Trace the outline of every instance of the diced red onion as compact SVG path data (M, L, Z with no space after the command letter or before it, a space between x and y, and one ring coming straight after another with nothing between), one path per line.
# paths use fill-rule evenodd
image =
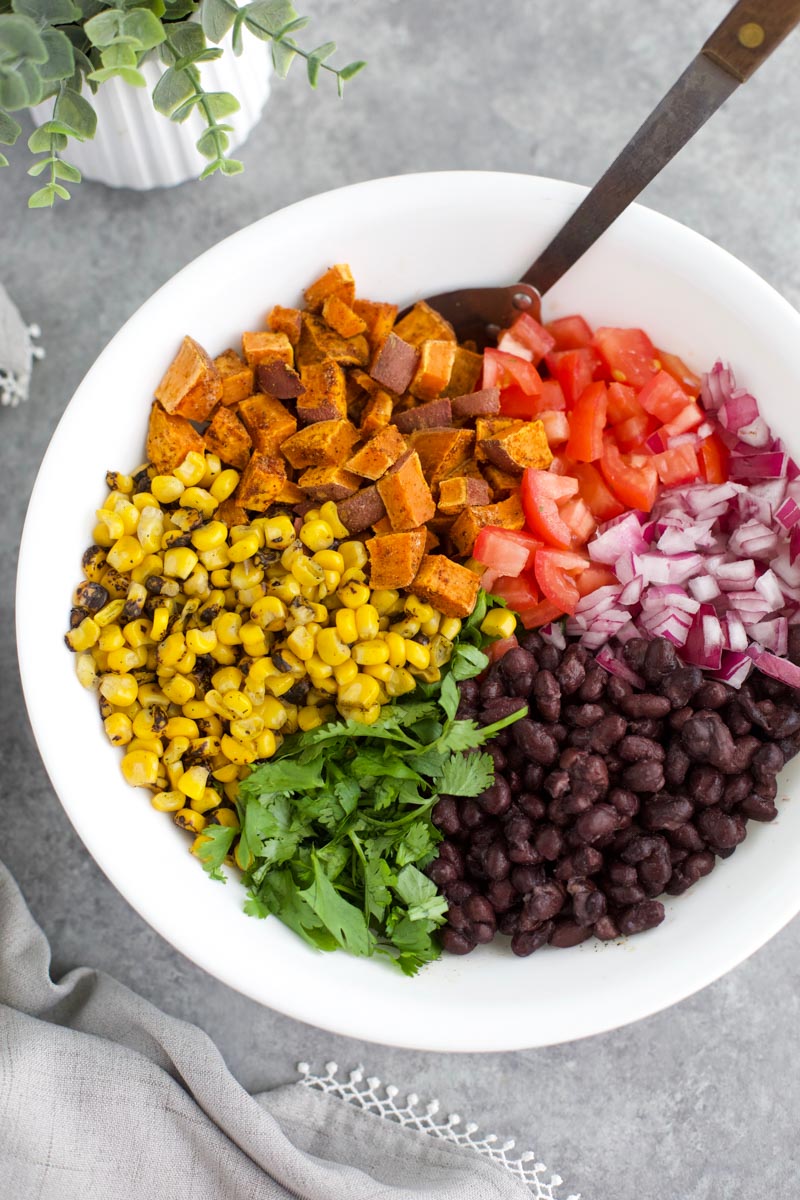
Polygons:
M701 568L703 560L699 554L691 553L667 556L655 553L645 553L637 556L639 568L643 578L647 584L655 583L662 584L674 583L679 584L686 581Z
M788 686L795 688L800 687L800 667L789 661L765 650L761 650L754 659L755 663L758 669Z
M748 634L744 624L736 614L729 612L725 614L724 623L724 630L728 649L735 651L742 651L746 650L748 643Z
M716 414L723 428L737 434L741 428L758 419L759 413L757 402L752 396L745 392L732 394L722 402Z
M788 464L788 456L784 453L765 452L751 455L731 455L729 462L729 472L732 479L744 479L748 480L780 478L786 476Z
M793 554L789 551L785 551L781 554L776 556L771 563L771 568L779 578L791 587L800 587L800 564L795 563L797 552ZM792 533L792 538L797 531L793 528Z
M800 508L792 497L787 497L774 514L776 520L784 529L789 530L800 520Z
M722 562L712 566L709 560L707 564L722 591L734 591L754 587L756 575L755 564L753 560L748 558L732 562Z
M720 622L713 607L709 604L702 604L695 615L686 641L684 657L691 664L709 670L719 670L725 640Z
M644 582L640 575L631 579L624 587L619 597L619 603L624 606L628 607L632 607L638 603L642 595L644 586Z
M625 552L635 554L646 549L647 544L642 536L640 521L635 514L629 513L615 523L608 523L588 546L589 555L595 561L613 566Z
M624 679L634 687L641 689L645 688L645 680L635 672L623 661L615 656L606 645L596 656L596 662L610 673Z
M770 620L766 620L752 625L748 631L751 638L766 649L780 656L785 656L788 649L788 618L780 616Z
M720 669L712 673L714 677L728 684L738 690L746 680L753 668L753 660L745 653L727 650L722 653Z
M755 590L764 597L765 601L769 604L770 610L776 610L783 607L784 600L781 588L775 575L770 568L755 580Z
M718 597L721 593L718 583L709 575L700 575L694 577L688 581L689 590L696 599L701 602L708 602Z
M552 622L547 625L540 628L538 632L541 636L558 650L564 650L566 646L566 640L564 630L561 624L557 622Z

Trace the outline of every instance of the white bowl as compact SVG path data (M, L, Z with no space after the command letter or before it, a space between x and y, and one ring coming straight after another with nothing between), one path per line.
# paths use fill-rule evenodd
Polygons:
M800 804L779 804L780 817L773 825L752 825L739 851L681 899L668 900L662 926L618 945L593 943L516 959L503 939L464 958L446 957L410 980L379 962L313 951L276 920L259 921L242 915L243 890L233 875L225 886L209 881L187 850L186 835L121 780L118 751L105 742L94 696L81 690L63 640L71 598L109 467L127 472L141 462L151 392L187 331L215 354L235 343L243 330L259 326L269 305L299 303L301 289L333 261L350 262L361 295L402 303L458 285L514 281L579 202L584 189L548 179L490 173L437 173L376 180L312 198L259 221L206 252L157 292L114 338L82 382L54 434L31 497L19 560L17 633L23 684L31 721L49 776L74 826L97 862L140 915L186 956L235 989L290 1016L354 1037L428 1050L485 1051L530 1047L571 1040L626 1024L673 1004L716 979L755 951L800 910ZM769 286L727 253L688 229L645 208L632 207L547 297L549 317L580 311L593 323L643 326L657 345L680 354L699 372L721 355L758 399L774 429L800 450L796 397L800 316ZM799 770L794 765L781 777L781 798L794 789ZM41 547L47 546L47 581L43 585ZM54 514L65 514L54 538Z

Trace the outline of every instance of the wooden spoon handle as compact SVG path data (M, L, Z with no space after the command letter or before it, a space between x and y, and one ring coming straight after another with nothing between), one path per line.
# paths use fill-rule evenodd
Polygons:
M703 47L703 53L740 82L745 82L777 47L800 21L800 0L740 0L712 34Z

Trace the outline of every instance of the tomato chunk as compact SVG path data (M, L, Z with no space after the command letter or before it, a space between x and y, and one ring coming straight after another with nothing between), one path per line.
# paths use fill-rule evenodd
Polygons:
M564 394L567 408L573 407L581 394L593 380L595 370L599 363L597 356L591 348L550 353L546 359L547 367L560 385Z
M700 473L700 468L694 447L689 444L684 444L653 456L653 462L663 484L668 487L682 484L695 480Z
M607 413L609 425L617 425L633 417L640 416L644 411L636 397L635 389L627 385L614 382L608 386Z
M660 371L649 379L641 389L638 395L639 402L644 409L663 423L674 421L686 406L692 403L678 383L666 371Z
M610 567L592 563L582 572L576 576L576 585L581 596L587 595L601 587L614 585L618 585L618 579Z
M640 448L648 437L654 430L656 423L643 409L640 414L630 417L614 427L614 434L620 448L626 453Z
M607 391L605 383L597 382L589 385L579 397L569 418L570 434L566 449L567 456L577 461L592 462L600 458L603 452L603 431L606 423L607 403Z
M551 446L566 442L570 436L570 423L564 411L543 411L539 414L539 418L542 422L549 445Z
M487 348L484 352L482 387L508 387L513 384L517 386L528 396L538 396L541 391L541 379L538 372L531 362L497 349Z
M705 415L697 403L692 402L687 404L683 409L679 411L675 418L663 426L663 433L666 438L672 437L689 431L701 424L704 419Z
M586 569L588 560L582 556L556 550L545 549L537 551L535 561L535 576L544 597L560 609L562 613L574 614L580 597L580 593L573 577Z
M603 456L600 462L601 471L611 490L626 507L646 512L650 511L654 504L658 488L658 474L650 456L623 456L612 439L607 437Z
M525 612L536 608L540 600L540 595L532 570L515 577L500 576L494 582L491 589L492 594L504 600L509 607L522 616Z
M542 411L564 411L566 404L560 385L554 380L542 380L540 394L530 395L517 385L510 386L501 391L500 400L500 410L503 416L528 420L536 419Z
M564 503L559 510L559 516L571 531L573 535L573 544L578 545L584 545L593 535L597 527L597 523L585 500L577 496Z
M498 661L510 650L518 646L517 636L513 634L506 638L500 639L486 646L485 651L490 663L494 663Z
M661 363L662 369L668 372L680 385L690 397L695 398L699 396L702 384L701 378L697 375L678 357L656 348L656 357Z
M578 481L573 478L528 467L523 474L521 498L528 529L547 544L566 550L572 545L571 531L559 514L557 501L564 501L578 492Z
M493 526L486 526L480 530L473 549L473 557L479 562L493 569L498 575L516 577L534 564L535 551L541 547L542 543L528 534Z
M614 380L631 385L636 388L641 388L656 371L655 360L655 350L648 336L640 329L631 329L604 327L595 332L592 343Z
M729 452L717 434L712 434L701 443L699 449L699 456L702 475L708 483L718 484L726 482L728 478L728 471L727 467Z
M599 470L590 463L576 463L567 471L578 479L579 487L579 494L585 501L596 521L601 523L623 514L626 508L608 488Z
M556 337L529 314L523 312L518 315L512 323L508 332L515 341L523 346L532 353L532 362L537 365L556 345Z
M546 328L555 340L555 347L558 351L585 348L591 344L592 336L592 330L581 315L570 315L547 323Z
M527 629L533 629L549 624L563 615L563 610L550 601L545 599L533 608L520 612L519 615L523 625Z

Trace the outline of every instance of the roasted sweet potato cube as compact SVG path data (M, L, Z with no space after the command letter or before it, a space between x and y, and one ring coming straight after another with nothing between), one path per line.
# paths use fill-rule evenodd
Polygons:
M330 327L343 338L349 338L365 332L367 327L365 321L342 299L337 295L332 295L327 298L323 304L322 313L323 318Z
M374 380L390 391L399 394L405 392L414 376L419 358L419 351L394 333L391 332L374 354L369 373Z
M246 466L249 459L252 445L251 437L239 417L233 411L221 405L216 410L204 435L207 449L218 456L222 462L241 470Z
M347 399L345 374L343 369L334 359L327 359L322 362L301 367L300 375L304 390L297 402L297 414L300 421L306 424L315 422L342 419L347 418Z
M505 471L518 474L527 468L546 469L553 460L543 423L539 420L524 422L521 428L501 430L481 442L481 447L488 460Z
M388 516L383 516L381 519L373 523L372 528L377 535L385 535L393 532L392 524Z
M424 301L420 301L403 317L397 322L394 328L397 335L407 342L417 347L421 347L423 342L430 340L438 340L456 343L457 339L452 325L433 309Z
M490 417L500 415L500 388L492 387L452 398L452 411L454 420L469 420L479 417Z
M492 492L492 500L504 499L510 492L519 488L520 484L519 475L507 472L489 462L484 462L483 467L483 475Z
M338 503L337 508L339 519L352 535L360 533L381 521L386 516L386 508L375 484L362 489L347 499Z
M414 376L409 387L412 394L423 401L432 399L440 395L449 381L455 356L455 343L451 341L429 340L422 343L420 350L420 359Z
M449 383L444 390L444 394L451 397L461 396L474 391L481 377L483 366L483 356L463 346L457 346Z
M305 501L305 494L296 483L288 479L284 483L276 499L276 503L295 506Z
M393 422L401 432L408 434L413 431L428 428L441 428L450 425L452 420L451 403L449 399L440 397L423 404L414 405L412 400L410 406L402 410L396 405L393 417Z
M244 508L261 512L266 511L277 499L286 481L285 465L282 459L254 451L241 477L235 495L236 502Z
M397 306L389 303L356 299L352 305L354 313L365 321L367 338L372 350L376 350L383 342L392 330L398 311Z
M271 331L285 334L293 346L298 342L302 328L301 313L299 309L275 305L268 315L266 323Z
M379 480L376 486L384 503L394 531L408 531L425 524L435 514L435 505L428 485L422 472L419 455L413 450L408 456L400 459L390 471Z
M294 360L294 352L292 344L285 333L268 331L249 331L242 334L242 343L243 353L249 365L254 366L265 363L276 362L283 362L292 367Z
M283 443L281 447L282 453L293 468L300 469L315 466L329 466L338 465L346 461L359 436L355 428L348 420L329 420L314 423L300 430Z
M428 524L425 528L425 533L426 537L424 550L426 554L429 554L440 545L440 538Z
M489 486L485 480L464 476L454 476L441 480L439 487L438 504L438 511L446 515L457 515L468 505L487 505L490 501Z
M227 406L234 404L252 394L254 389L254 376L253 369L245 364L235 350L229 349L213 360L220 376L222 385L221 403Z
M365 542L370 559L370 581L373 589L399 589L408 587L414 580L425 552L426 544L426 532L424 528L403 532L394 532L374 537Z
M407 449L406 440L395 426L389 424L383 428L353 455L345 465L347 470L371 480L377 480L390 468Z
M278 399L293 399L303 394L304 388L299 376L295 370L281 360L257 365L255 372L259 390Z
M525 422L507 417L491 417L489 418L477 418L475 422L476 438L475 458L480 462L488 461L483 445L486 440L496 437L498 433L513 429L521 429Z
M160 474L168 473L181 464L190 451L203 453L205 446L204 440L185 417L168 414L158 402L154 401L151 408L146 443L146 456Z
M214 519L222 521L230 528L234 526L248 523L248 517L244 508L238 503L234 497L229 497L218 506L214 513Z
M344 339L319 318L308 312L302 312L302 330L297 347L296 358L297 365L301 367L331 358L345 366L366 366L369 359L369 348L366 338L361 334L349 339Z
M298 484L308 498L318 502L323 502L328 500L341 501L354 494L361 485L360 477L343 468L335 466L310 467L299 477Z
M393 408L393 402L391 396L385 392L380 392L376 395L369 398L362 412L360 429L362 436L369 436L387 425L391 419Z
M481 506L470 506L464 509L454 522L450 531L450 537L459 554L466 556L471 554L475 540L481 528L487 525L494 525L518 531L524 528L525 520L518 491L504 500L493 504Z
M337 296L348 305L352 306L355 296L355 286L351 270L347 264L336 264L327 270L305 290L304 294L308 308L313 311L320 311L323 307L325 300L332 296Z
M479 577L467 568L442 555L426 555L410 588L413 593L449 617L465 618L471 614L475 606L480 585Z
M222 396L222 380L218 369L205 350L191 337L185 336L177 354L155 391L155 396L167 413L184 417L190 420L201 422L206 419Z
M275 454L279 452L285 440L293 435L297 429L297 421L281 402L273 397L265 394L257 394L238 404L237 412L249 433L255 450L262 453Z
M469 429L435 428L418 430L409 435L409 446L418 453L423 473L431 488L435 487L437 483L455 470L470 457L475 439L474 431Z

